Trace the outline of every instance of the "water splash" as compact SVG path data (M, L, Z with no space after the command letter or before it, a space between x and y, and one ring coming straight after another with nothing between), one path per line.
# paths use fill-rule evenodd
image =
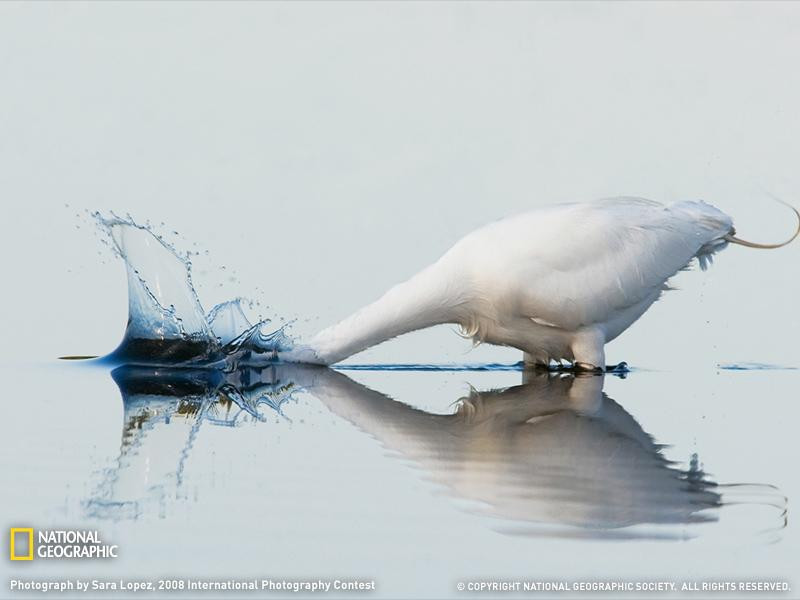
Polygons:
M127 270L128 290L128 320L122 343L106 358L112 362L126 364L185 364L193 366L221 366L227 364L263 364L277 360L277 353L293 348L293 343L281 327L274 328L267 319L252 324L243 311L241 298L219 304L206 313L192 282L190 254L183 256L162 237L156 234L147 226L136 223L131 217L122 218L115 215L107 217L94 213L100 227L108 236L113 252L123 260Z
M232 300L224 302L213 307L207 314L206 321L220 342L224 344L228 344L236 338L244 331L248 329L252 326L245 314L241 305L242 298L237 298Z

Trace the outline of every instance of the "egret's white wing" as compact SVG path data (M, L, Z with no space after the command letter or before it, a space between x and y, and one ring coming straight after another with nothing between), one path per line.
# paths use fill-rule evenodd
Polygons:
M639 198L616 198L592 203L563 205L535 211L496 222L467 236L449 252L463 265L465 259L470 264L469 275L478 293L503 305L494 307L501 313L508 311L559 327L570 329L605 321L616 312L634 306L659 292L668 278L689 264L692 258L731 230L730 217L701 202L686 202L668 206Z

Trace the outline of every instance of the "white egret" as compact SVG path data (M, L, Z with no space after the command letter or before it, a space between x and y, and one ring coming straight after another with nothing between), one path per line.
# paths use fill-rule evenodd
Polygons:
M662 295L668 279L697 259L703 271L711 263L713 255L731 243L758 248L776 248L790 243L800 232L800 224L791 239L780 244L757 244L736 238L731 217L701 201L680 202L667 206L642 198L620 197L595 202L554 205L491 223L465 236L432 265L386 292L381 298L313 337L307 346L299 347L283 356L284 360L331 364L401 334L440 324L456 324L476 342L515 347L524 351L526 362L547 366L552 361L568 361L577 369L594 370L605 367L604 345L624 332Z

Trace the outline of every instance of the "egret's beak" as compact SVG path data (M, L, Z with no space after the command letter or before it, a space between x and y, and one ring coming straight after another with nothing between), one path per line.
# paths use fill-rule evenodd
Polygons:
M786 242L771 244L764 244L756 243L740 239L734 236L736 232L733 228L730 233L723 237L728 242L752 248L763 249L776 249L787 245L800 235L800 212L794 207L786 203L781 201L782 204L784 204L794 212L798 220L797 228L792 237L785 241Z

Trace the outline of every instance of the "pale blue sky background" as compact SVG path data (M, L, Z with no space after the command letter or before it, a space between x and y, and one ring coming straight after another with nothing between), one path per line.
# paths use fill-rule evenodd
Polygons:
M75 217L85 209L111 209L179 231L178 247L210 250L196 260L195 274L205 306L244 294L263 301L265 314L300 318L294 332L305 335L342 317L436 258L462 235L488 221L542 204L626 194L666 201L703 198L733 215L742 236L756 240L781 240L791 231L790 212L767 199L764 189L800 204L800 71L800 5L789 3L553 3L308 3L133 3L1 4L0 8L0 195L4 208L0 239L4 263L4 358L30 355L42 360L65 353L104 353L118 343L127 313L122 265L106 258L87 220ZM671 293L607 351L610 359L648 367L688 360L712 363L742 360L800 365L797 272L800 245L771 253L730 248L710 273L682 273L675 282L684 291ZM517 360L519 353L486 348L465 356L470 344L444 329L401 339L359 356L358 361Z

